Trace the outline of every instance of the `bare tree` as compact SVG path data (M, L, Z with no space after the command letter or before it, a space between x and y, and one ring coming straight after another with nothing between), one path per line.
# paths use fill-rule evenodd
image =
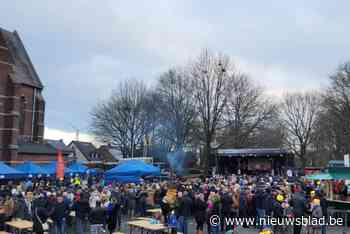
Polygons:
M315 124L315 131L311 140L313 148L313 154L311 155L313 163L318 163L319 165L326 166L329 160L334 160L338 157L340 158L338 145L337 140L338 139L337 134L335 123L328 110L323 107L321 113L317 117Z
M340 66L334 74L330 76L331 83L324 96L323 105L325 110L324 114L324 118L327 124L331 127L333 139L331 142L334 142L334 150L333 154L338 157L341 157L345 154L350 152L350 87L350 61Z
M177 149L181 148L188 142L190 134L196 114L195 107L193 103L192 94L192 90L190 82L188 82L188 77L186 77L184 72L179 69L171 69L159 78L156 90L157 102L156 107L159 118L159 132L161 136L169 140L173 146Z
M301 161L303 167L305 167L307 160L306 156L308 148L311 144L311 140L313 136L315 128L315 123L320 110L320 96L316 93L312 93L301 93L287 94L285 95L281 106L282 114L281 116L283 125L286 132L286 143L287 145Z
M206 50L191 64L190 72L191 78L191 84L193 88L193 95L196 106L196 110L198 111L198 118L199 126L198 130L199 134L197 136L201 139L204 144L204 165L205 173L208 173L209 165L209 159L212 149L212 144L216 136L216 133L222 119L223 113L228 101L228 96L230 89L230 85L232 82L232 75L233 71L228 56L216 55Z
M252 139L264 127L264 123L276 116L276 107L269 98L266 97L262 88L256 85L244 74L237 74L232 76L232 82L224 114L225 128L222 143L228 146L236 148L248 147L253 144Z
M110 98L104 102L97 105L93 110L91 114L92 118L92 131L97 138L103 142L107 142L119 147L125 156L130 157L134 157L136 147L142 147L143 145L146 134L151 131L154 126L153 123L153 116L149 110L152 105L149 92L142 82L132 81L121 82L117 90L115 90Z

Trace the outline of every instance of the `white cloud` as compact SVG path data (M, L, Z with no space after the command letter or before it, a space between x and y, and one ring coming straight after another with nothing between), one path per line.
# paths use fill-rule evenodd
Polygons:
M238 69L247 74L259 85L265 88L268 95L280 97L287 92L293 92L313 90L320 88L324 80L320 79L315 74L302 71L296 69L292 70L289 68L281 65L264 63L257 63L240 58L238 58L233 61L237 64ZM319 80L319 82L315 82L315 80Z
M51 128L45 127L44 136L45 139L60 140L62 139L65 143L65 144L69 144L72 140L77 140L77 134L74 132L70 132L57 129L53 129ZM79 141L93 142L96 143L93 136L90 135L85 133L79 133L78 138Z

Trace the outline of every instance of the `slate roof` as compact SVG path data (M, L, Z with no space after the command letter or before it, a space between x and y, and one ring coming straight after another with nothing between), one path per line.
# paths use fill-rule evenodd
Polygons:
M118 162L118 161L113 155L111 152L111 150L112 148L106 145L102 146L96 151L100 157L100 161L101 160L108 162Z
M64 154L66 153L68 154L74 152L72 149L65 145L66 144L62 141L64 140L57 140L45 139L44 141L52 147L57 150L61 150Z
M92 143L88 142L77 141L73 141L68 145L74 144L84 156L89 161L93 160L95 159L91 159L91 153L96 151L97 150L95 146Z
M10 75L14 83L23 84L41 89L43 88L43 86L38 75L20 38L16 31L12 32L8 31L4 29L0 28L0 35L4 38L5 42L10 54L9 62L14 65L13 69L14 73Z
M58 151L59 150L46 142L41 144L37 143L19 143L18 146L18 153L26 154L49 155L57 155ZM63 155L67 155L72 152L71 150L67 151L66 150L62 150Z
M18 153L38 154L42 154L46 155L49 154L49 155L53 154L57 154L57 150L52 147L48 144L27 143L26 143L21 143L20 145L19 143Z

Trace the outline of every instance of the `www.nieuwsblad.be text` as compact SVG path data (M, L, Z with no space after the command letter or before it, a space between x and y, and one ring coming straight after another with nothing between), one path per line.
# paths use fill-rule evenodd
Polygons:
M262 226L274 226L278 225L285 226L292 226L296 225L307 226L342 226L344 223L343 218L337 217L339 218L330 217L326 218L326 217L319 218L307 217L302 217L290 218L292 217L281 218L269 217L257 219L258 218L235 218L221 217L217 215L210 216L210 224L213 226L217 226L221 224L221 222L225 222L225 225L230 226L242 226L245 224L249 226L257 225Z

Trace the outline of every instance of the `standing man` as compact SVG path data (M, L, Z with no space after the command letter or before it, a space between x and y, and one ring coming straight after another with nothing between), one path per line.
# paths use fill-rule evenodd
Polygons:
M76 232L77 234L81 234L85 233L88 225L88 219L90 211L89 200L89 195L88 193L84 191L85 192L79 192L79 196L76 196L75 201L73 207L74 212L75 210L76 216Z
M179 205L177 215L179 217L178 220L178 232L180 232L184 234L188 234L188 220L191 216L192 203L192 199L189 196L188 192L186 191L182 192L178 192Z
M91 234L98 234L103 233L104 229L106 224L107 212L106 208L101 207L101 202L99 201L97 202L96 203L96 207L91 210L89 215L90 227Z
M52 217L52 218L54 222L55 233L58 234L65 234L67 233L66 226L66 221L69 214L69 207L67 203L65 201L64 203L64 198L61 193L57 196L57 200L54 206Z
M296 190L299 192L294 193L290 202L290 204L293 208L294 219L295 218L301 218L304 214L306 210L306 201L305 196L300 187L300 185L296 185ZM302 226L301 224L299 225L294 224L294 234L300 234L301 232Z

